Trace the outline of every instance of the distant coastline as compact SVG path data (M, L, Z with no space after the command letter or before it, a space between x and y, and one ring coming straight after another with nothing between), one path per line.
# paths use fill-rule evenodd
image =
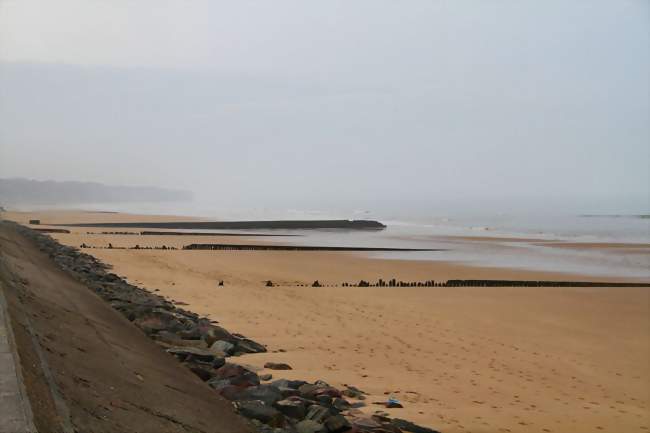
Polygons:
M109 185L93 182L65 181L44 181L21 178L0 179L0 202L3 206L16 205L63 205L97 203L136 202L154 203L161 202L174 202L191 201L193 197L191 192L187 191L145 186L121 186Z

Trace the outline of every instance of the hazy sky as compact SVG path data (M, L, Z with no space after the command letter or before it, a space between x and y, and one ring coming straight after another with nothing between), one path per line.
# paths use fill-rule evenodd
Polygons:
M547 200L581 198L610 200L619 196L648 208L650 152L650 2L643 0L474 1L454 0L230 1L0 0L0 176L178 187L195 191L199 197L219 197L225 204L327 207L337 202L364 205L529 197Z

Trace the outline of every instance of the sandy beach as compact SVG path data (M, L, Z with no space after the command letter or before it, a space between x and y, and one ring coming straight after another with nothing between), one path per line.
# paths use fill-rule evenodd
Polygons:
M152 290L218 321L226 327L268 345L269 353L242 356L237 361L260 368L268 361L287 362L294 370L273 373L275 377L325 380L337 386L349 383L369 393L365 410L370 413L380 408L374 401L385 401L388 394L400 400L405 408L388 410L394 415L446 432L641 432L649 430L650 288L560 288L334 287L342 282L396 278L413 281L451 278L617 281L589 276L470 266L440 261L388 260L347 253L276 251L214 251L87 249L89 253L114 267L114 271L133 283ZM51 235L62 243L78 247L82 243L93 246L175 246L206 240L190 236L145 236L86 234L110 229L70 228L72 233ZM101 221L186 220L190 218L78 212L5 213L3 217L23 223L33 218L54 224ZM619 248L647 255L647 249L618 244L568 245L563 248L601 248L614 255ZM283 239L213 237L211 243L279 242ZM318 280L327 287L300 287ZM276 286L265 287L267 279Z

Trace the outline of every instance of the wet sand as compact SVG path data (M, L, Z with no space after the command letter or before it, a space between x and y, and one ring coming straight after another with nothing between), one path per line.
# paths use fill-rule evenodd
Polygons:
M649 431L650 288L419 288L297 287L317 280L326 285L362 279L393 278L412 280L459 278L604 280L587 276L473 267L455 263L375 259L347 253L276 251L184 251L88 249L90 253L114 266L115 272L144 287L156 289L169 298L187 303L190 309L218 320L226 327L267 344L272 353L244 356L239 361L259 367L268 361L288 362L295 370L272 373L277 377L326 380L335 385L350 384L369 392L367 412L380 409L371 402L386 399L388 393L404 402L404 409L391 409L391 414L449 432L546 432ZM73 234L53 234L60 242L78 246L81 242L127 246L137 243L155 246L188 244L192 238L183 236L88 235L73 228ZM41 215L42 221L57 222L88 221L89 215ZM98 221L114 218L143 218L119 214L96 215ZM24 222L33 215L10 213L6 217ZM271 279L277 287L265 287L264 282ZM233 242L223 236L214 242ZM267 240L251 239L256 244Z

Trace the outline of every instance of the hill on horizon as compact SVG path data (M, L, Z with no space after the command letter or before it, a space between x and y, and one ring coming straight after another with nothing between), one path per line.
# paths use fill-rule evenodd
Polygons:
M192 193L184 190L177 190L147 186L116 186L93 182L71 181L53 181L49 180L43 181L21 178L0 179L0 205L32 204L36 205L102 203L129 202L154 202L187 201L192 200Z

